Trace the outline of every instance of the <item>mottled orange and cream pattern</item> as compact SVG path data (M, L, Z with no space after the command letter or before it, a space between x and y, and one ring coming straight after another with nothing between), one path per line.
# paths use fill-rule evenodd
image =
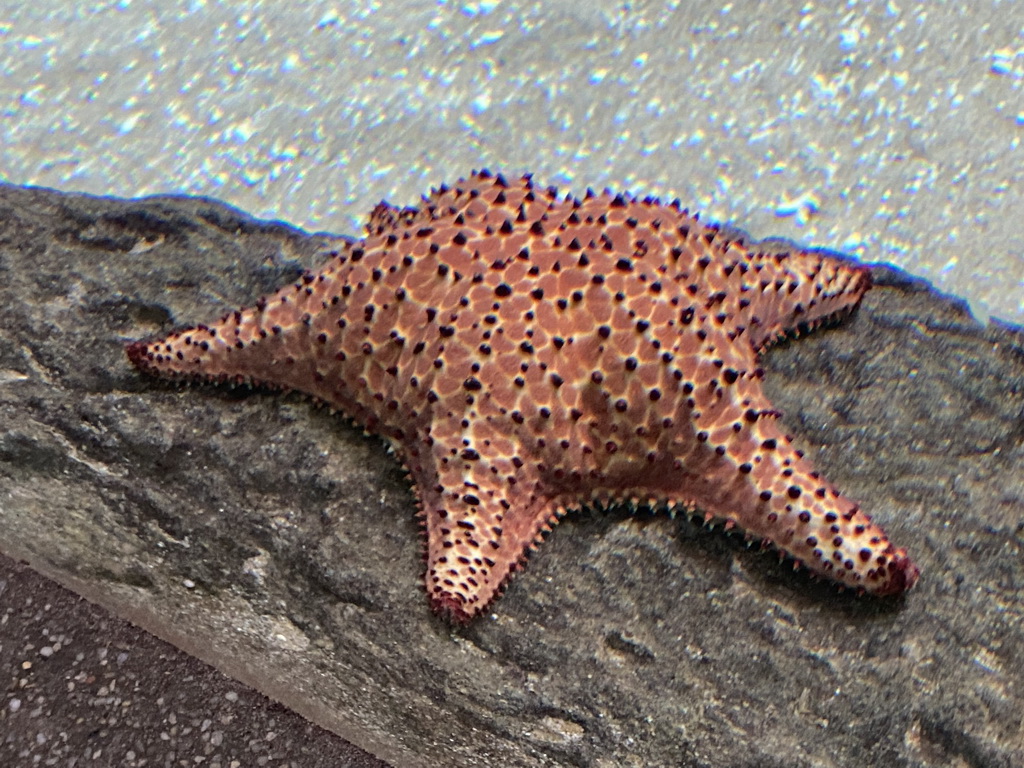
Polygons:
M158 375L267 385L304 392L343 412L390 443L411 474L428 538L426 588L434 609L460 622L483 612L564 510L589 504L638 503L694 510L769 542L819 575L880 596L912 588L919 569L860 508L815 471L782 428L763 390L758 354L786 332L809 330L854 308L871 284L866 268L814 251L765 254L727 237L674 204L589 192L580 200L534 184L529 177L512 180L485 171L432 193L417 210L379 205L368 220L366 236L333 255L321 270L209 325L199 325L128 347L128 356L142 371Z

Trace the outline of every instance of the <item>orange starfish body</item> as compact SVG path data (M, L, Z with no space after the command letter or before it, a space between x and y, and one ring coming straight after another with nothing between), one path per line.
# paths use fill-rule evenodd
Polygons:
M884 596L913 587L919 570L856 505L820 476L783 431L763 390L758 353L788 331L806 330L852 309L871 285L866 268L818 252L760 253L673 205L606 194L562 198L524 177L513 182L485 171L433 193L419 209L396 209L382 203L371 215L365 237L344 247L319 271L213 323L178 331L161 340L129 344L127 355L142 371L163 376L261 384L308 393L387 439L411 473L427 535L427 592L435 610L459 622L484 611L563 512L582 505L627 502L695 509L773 544L809 568L844 585Z

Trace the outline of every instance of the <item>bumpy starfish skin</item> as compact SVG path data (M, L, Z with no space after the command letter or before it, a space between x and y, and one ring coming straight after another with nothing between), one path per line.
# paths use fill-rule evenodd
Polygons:
M146 373L268 385L307 393L347 414L389 441L412 475L427 533L427 590L434 609L454 620L467 620L487 608L555 520L568 508L621 501L695 509L773 544L815 572L850 587L885 596L913 587L919 570L855 504L819 475L782 429L762 389L758 353L787 331L806 330L853 308L871 284L866 269L813 251L763 255L725 237L675 205L589 193L580 201L534 185L528 176L511 182L483 171L425 198L422 208L401 210L382 204L370 215L366 237L334 255L320 271L208 326L200 325L128 347L129 358Z

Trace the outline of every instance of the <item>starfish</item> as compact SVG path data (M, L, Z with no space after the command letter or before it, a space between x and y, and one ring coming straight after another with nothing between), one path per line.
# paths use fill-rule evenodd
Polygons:
M871 285L866 267L816 251L762 253L672 204L588 190L584 198L559 197L556 190L482 171L424 198L421 207L399 209L382 202L370 215L364 238L347 243L318 271L247 307L156 340L129 344L126 355L143 372L168 377L260 385L304 392L386 439L411 475L426 533L426 587L433 609L455 622L467 621L488 607L558 519L569 509L622 502L697 511L771 544L816 574L857 590L886 596L912 588L920 572L903 549L895 547L867 514L820 475L784 431L763 391L759 353L783 335L805 332L851 311Z

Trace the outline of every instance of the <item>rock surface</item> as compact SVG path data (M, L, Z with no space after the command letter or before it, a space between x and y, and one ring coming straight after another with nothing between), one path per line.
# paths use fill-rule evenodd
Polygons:
M124 358L123 343L249 303L315 264L332 239L253 219L212 200L167 197L125 202L3 186L0 202L0 548L396 765L765 766L1014 766L1024 758L1024 332L976 323L961 304L882 266L860 312L839 326L775 348L765 357L769 393L824 474L869 509L923 569L918 587L902 600L879 600L842 594L730 535L662 514L584 511L566 518L485 618L454 629L430 615L421 585L422 551L411 492L381 443L298 397L207 387L179 389L140 377Z

